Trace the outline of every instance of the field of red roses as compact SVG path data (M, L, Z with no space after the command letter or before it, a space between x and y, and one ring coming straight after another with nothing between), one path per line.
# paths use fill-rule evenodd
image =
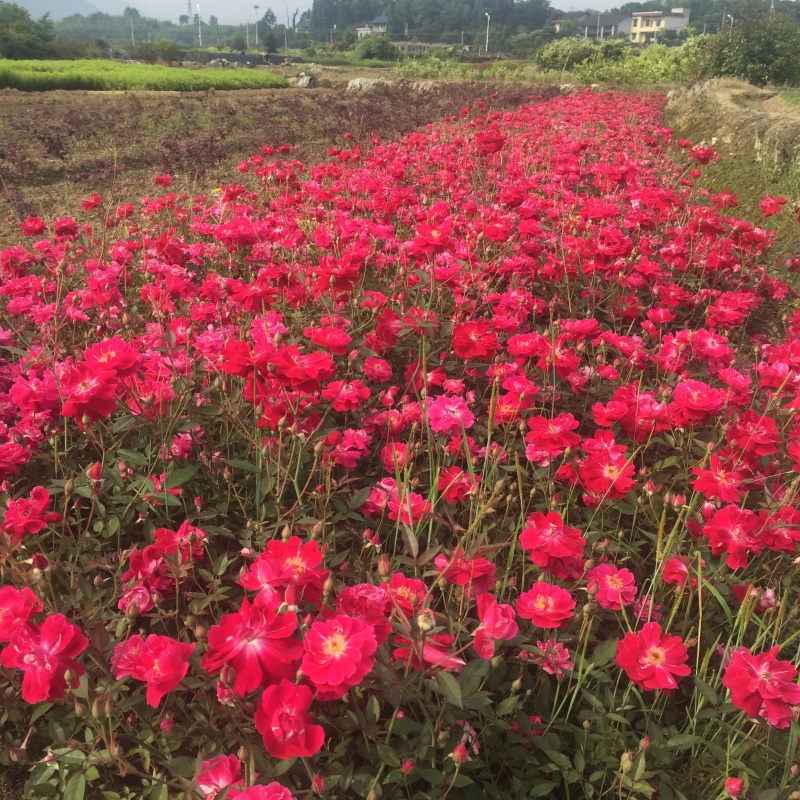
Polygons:
M732 193L709 196L693 186L714 150L671 138L659 98L583 93L494 112L490 96L393 144L352 145L346 134L324 163L304 166L280 141L266 144L220 189L194 198L172 192L170 175L155 175L152 197L110 205L98 194L85 198L81 218L26 219L17 244L0 252L0 475L4 500L0 533L0 764L27 764L26 797L281 800L292 798L752 798L774 800L800 796L800 597L800 311L793 281L800 259L775 260L770 230L738 219ZM783 198L766 198L763 216L794 213Z

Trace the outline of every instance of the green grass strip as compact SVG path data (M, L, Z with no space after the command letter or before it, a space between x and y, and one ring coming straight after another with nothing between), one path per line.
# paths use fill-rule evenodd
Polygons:
M22 61L0 60L0 88L27 91L75 90L116 91L137 90L190 92L195 91L272 88L285 88L289 85L285 78L264 70L207 68L191 69L157 65L131 64L99 60L59 61Z

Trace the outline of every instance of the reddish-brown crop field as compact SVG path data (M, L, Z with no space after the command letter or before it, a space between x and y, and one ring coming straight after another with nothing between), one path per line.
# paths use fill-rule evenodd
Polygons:
M477 87L467 84L446 84L422 93L411 88L381 87L366 93L347 93L341 88L221 92L211 93L129 92L125 93L65 91L34 93L0 90L0 245L16 241L19 221L31 215L47 217L81 214L79 200L97 191L109 201L137 199L152 192L152 174L165 171L173 174L175 188L192 193L210 188L234 174L237 162L265 144L291 143L293 156L310 164L325 157L329 148L349 143L368 143L374 135L390 141L426 124L455 113L476 95L498 94L493 103L498 109L516 106L532 92L524 87Z

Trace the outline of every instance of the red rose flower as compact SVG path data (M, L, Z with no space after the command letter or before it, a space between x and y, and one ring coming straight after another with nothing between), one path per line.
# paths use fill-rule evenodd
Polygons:
M480 595L491 590L494 584L496 566L480 555L470 558L460 549L456 549L451 556L440 554L434 560L439 577L443 578L447 583L465 587L465 590L470 597Z
M275 758L282 759L313 756L322 746L325 738L323 728L313 723L313 717L307 712L312 700L312 691L308 686L302 685L298 686L285 679L278 684L273 684L266 689L261 699L261 703L255 714L255 723L257 730L261 733L267 752Z
M430 634L419 640L412 641L407 638L399 636L395 638L396 647L392 654L395 661L408 665L417 670L426 670L437 669L459 671L465 666L464 660L450 652L453 642L453 635L441 633L439 634Z
M543 628L561 628L572 617L576 602L570 593L563 588L541 581L533 585L531 589L521 594L517 600L516 610L520 617L530 620L535 626Z
M475 138L478 148L480 155L489 155L500 151L508 140L496 130L488 130L477 134Z
M556 512L534 512L526 519L526 526L520 534L519 543L527 551L533 563L558 578L566 580L570 578L576 566L582 571L584 547L586 543L579 529L566 526L561 516Z
M83 418L87 417L94 422L111 414L118 407L115 396L118 380L116 373L112 370L99 370L96 365L81 363L67 368L61 377L60 392L64 400L61 412L64 417L75 417L80 427L83 427Z
M41 625L25 623L18 627L10 643L0 655L0 664L6 667L18 668L24 671L22 699L32 704L44 701L51 701L63 698L67 685L65 674L69 669L75 677L71 688L77 687L79 677L85 673L84 667L73 659L87 648L88 640L75 624L69 623L62 614L48 616Z
M691 674L691 669L687 666L688 652L680 637L662 633L660 625L654 621L644 625L639 633L628 633L618 644L616 662L635 684L646 690L662 690L667 695L678 686L674 676L682 677Z
M692 484L695 490L704 494L709 498L718 498L726 503L738 503L741 498L740 488L743 476L735 469L727 469L724 463L717 454L712 454L709 465L710 469L703 469L695 466L692 470L697 477Z
M115 675L117 679L129 675L133 678L147 683L146 703L155 709L166 694L176 688L188 671L188 660L195 648L194 644L183 643L166 636L151 634L144 640L138 635L118 644L112 657L112 662L115 666Z
M410 578L398 572L391 576L389 583L389 590L393 604L410 618L420 608L428 592L428 587L423 581L415 578Z
M231 787L230 796L243 784L241 761L234 755L219 755L202 762L200 772L197 778L197 787L203 794L206 800L214 800L219 792L227 787Z
M340 614L329 620L314 622L306 634L304 642L305 652L301 666L303 672L326 699L342 697L352 687L358 685L372 668L377 644L374 628L361 620Z
M269 542L266 551L257 558L239 581L244 588L261 592L256 599L256 605L260 605L264 595L272 595L277 589L282 597L288 586L295 585L298 597L314 603L322 596L323 585L329 574L328 571L319 567L323 560L323 555L317 542L312 540L304 545L299 537L293 536L286 541L276 539Z
M716 512L702 529L702 534L708 538L713 555L727 554L726 565L732 569L747 567L749 554L761 554L762 544L756 536L760 521L753 511L733 505L727 505Z
M255 785L241 791L233 791L229 794L230 800L296 800L289 789L274 781L266 785Z
M623 605L627 606L634 602L637 591L633 574L627 569L619 569L613 564L600 564L587 573L587 587L590 593L596 589L595 599L601 607L619 611Z
M482 625L475 631L473 645L477 654L482 658L488 660L494 656L496 640L511 640L518 634L518 625L515 618L514 610L509 604L498 604L496 599L492 594L486 593L480 595L477 600L478 615Z
M449 502L455 504L472 495L476 492L481 480L480 475L475 475L474 482L470 478L469 473L457 466L443 467L439 475L437 487L443 498Z
M800 703L800 686L796 684L797 670L789 661L776 659L781 646L776 645L767 652L753 655L747 648L739 648L732 654L730 662L723 676L723 685L731 691L731 700L735 706L743 710L752 718L760 716L775 728L786 728L790 726L793 712L792 707Z
M297 663L303 652L303 644L293 637L297 624L296 616L290 613L278 614L268 608L250 605L246 597L239 612L223 615L218 625L212 627L208 633L209 649L202 662L202 667L211 674L217 674L226 664L237 673L232 689L240 697L249 692L283 678L293 677L296 673Z
M486 359L491 357L500 346L499 340L496 333L491 328L491 324L486 321L476 321L472 322L459 323L454 326L452 343L454 352L458 357L467 359L478 358Z
M392 602L389 590L384 586L376 586L369 584L361 584L343 589L337 598L336 609L339 613L362 620L367 625L373 627L378 647L385 642L391 632L391 625L387 617L387 611L391 610Z
M16 500L8 499L7 504L8 508L1 527L9 536L12 544L20 540L25 536L34 534L46 529L48 524L61 521L62 517L60 513L48 512L51 502L51 498L49 493L44 487L38 486L31 490L30 499L21 498Z
M773 215L777 213L781 210L782 206L786 204L786 199L782 197L777 198L767 195L759 204L762 212L765 218Z
M47 229L45 222L40 217L30 216L19 223L23 236L27 237L44 234Z
M0 643L9 642L20 627L29 621L32 614L42 610L42 606L36 595L27 586L20 589L7 585L0 588Z

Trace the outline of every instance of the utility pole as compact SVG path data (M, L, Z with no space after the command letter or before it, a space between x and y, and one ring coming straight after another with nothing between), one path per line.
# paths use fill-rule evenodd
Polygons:
M249 50L250 46L249 41L249 22L246 21L245 26L246 24L246 50Z
M198 2L197 6L198 26L199 47L202 48L202 29L201 25L200 6Z
M291 23L288 7L286 0L283 0L283 2L287 16L287 22L286 26L284 30L284 49L288 51L288 30Z
M254 5L255 17L255 48L258 49L258 41L259 43L258 34L258 15L259 5Z
M487 19L486 39L485 46L485 53L488 54L489 48L489 41L490 19L490 15L488 12L484 12Z
M130 16L131 36L132 46L135 46L135 39L134 30L133 15Z

